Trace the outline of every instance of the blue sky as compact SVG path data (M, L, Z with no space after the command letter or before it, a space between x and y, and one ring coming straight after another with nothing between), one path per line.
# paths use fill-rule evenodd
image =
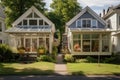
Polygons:
M91 8L98 14L101 12L102 12L103 9L106 9L110 6L114 6L120 4L120 0L77 0L84 9L85 6L89 6ZM46 4L47 2L46 6L49 10L51 8L49 7L50 5L51 2L52 4L52 0L45 0Z

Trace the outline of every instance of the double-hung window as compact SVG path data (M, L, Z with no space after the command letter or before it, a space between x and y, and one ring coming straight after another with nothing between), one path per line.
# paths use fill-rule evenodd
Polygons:
M76 26L77 28L81 28L81 20L79 18L76 22Z
M91 20L87 19L83 19L82 22L82 27L85 28L90 28L91 26Z
M97 20L94 20L93 18L92 23L92 28L96 28L97 26Z

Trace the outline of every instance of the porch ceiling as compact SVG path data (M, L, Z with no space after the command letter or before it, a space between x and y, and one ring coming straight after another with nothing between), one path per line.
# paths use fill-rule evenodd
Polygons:
M34 33L32 32L36 33L40 32L45 33L43 32L47 33L45 32L51 32L51 27L49 26L16 26L18 27L13 27L5 31L7 33Z

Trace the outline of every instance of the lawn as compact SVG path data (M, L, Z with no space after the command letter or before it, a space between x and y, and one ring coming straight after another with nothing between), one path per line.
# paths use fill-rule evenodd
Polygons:
M110 64L103 64L101 63L99 67L97 63L67 63L67 66L69 74L76 75L92 75L95 74L93 75L102 74L104 75L105 74L119 74L120 76L120 65Z
M13 74L20 75L18 74L26 75L35 74L38 75L36 74L40 75L38 74L43 75L47 75L55 73L54 72L54 63L46 62L36 62L34 63L25 64L23 63L0 63L0 75L8 75Z

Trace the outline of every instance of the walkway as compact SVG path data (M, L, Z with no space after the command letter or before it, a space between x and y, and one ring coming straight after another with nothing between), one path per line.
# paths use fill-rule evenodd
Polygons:
M56 58L57 61L55 65L55 71L56 75L68 75L66 64L63 62L63 58L62 54L58 54L58 56Z

